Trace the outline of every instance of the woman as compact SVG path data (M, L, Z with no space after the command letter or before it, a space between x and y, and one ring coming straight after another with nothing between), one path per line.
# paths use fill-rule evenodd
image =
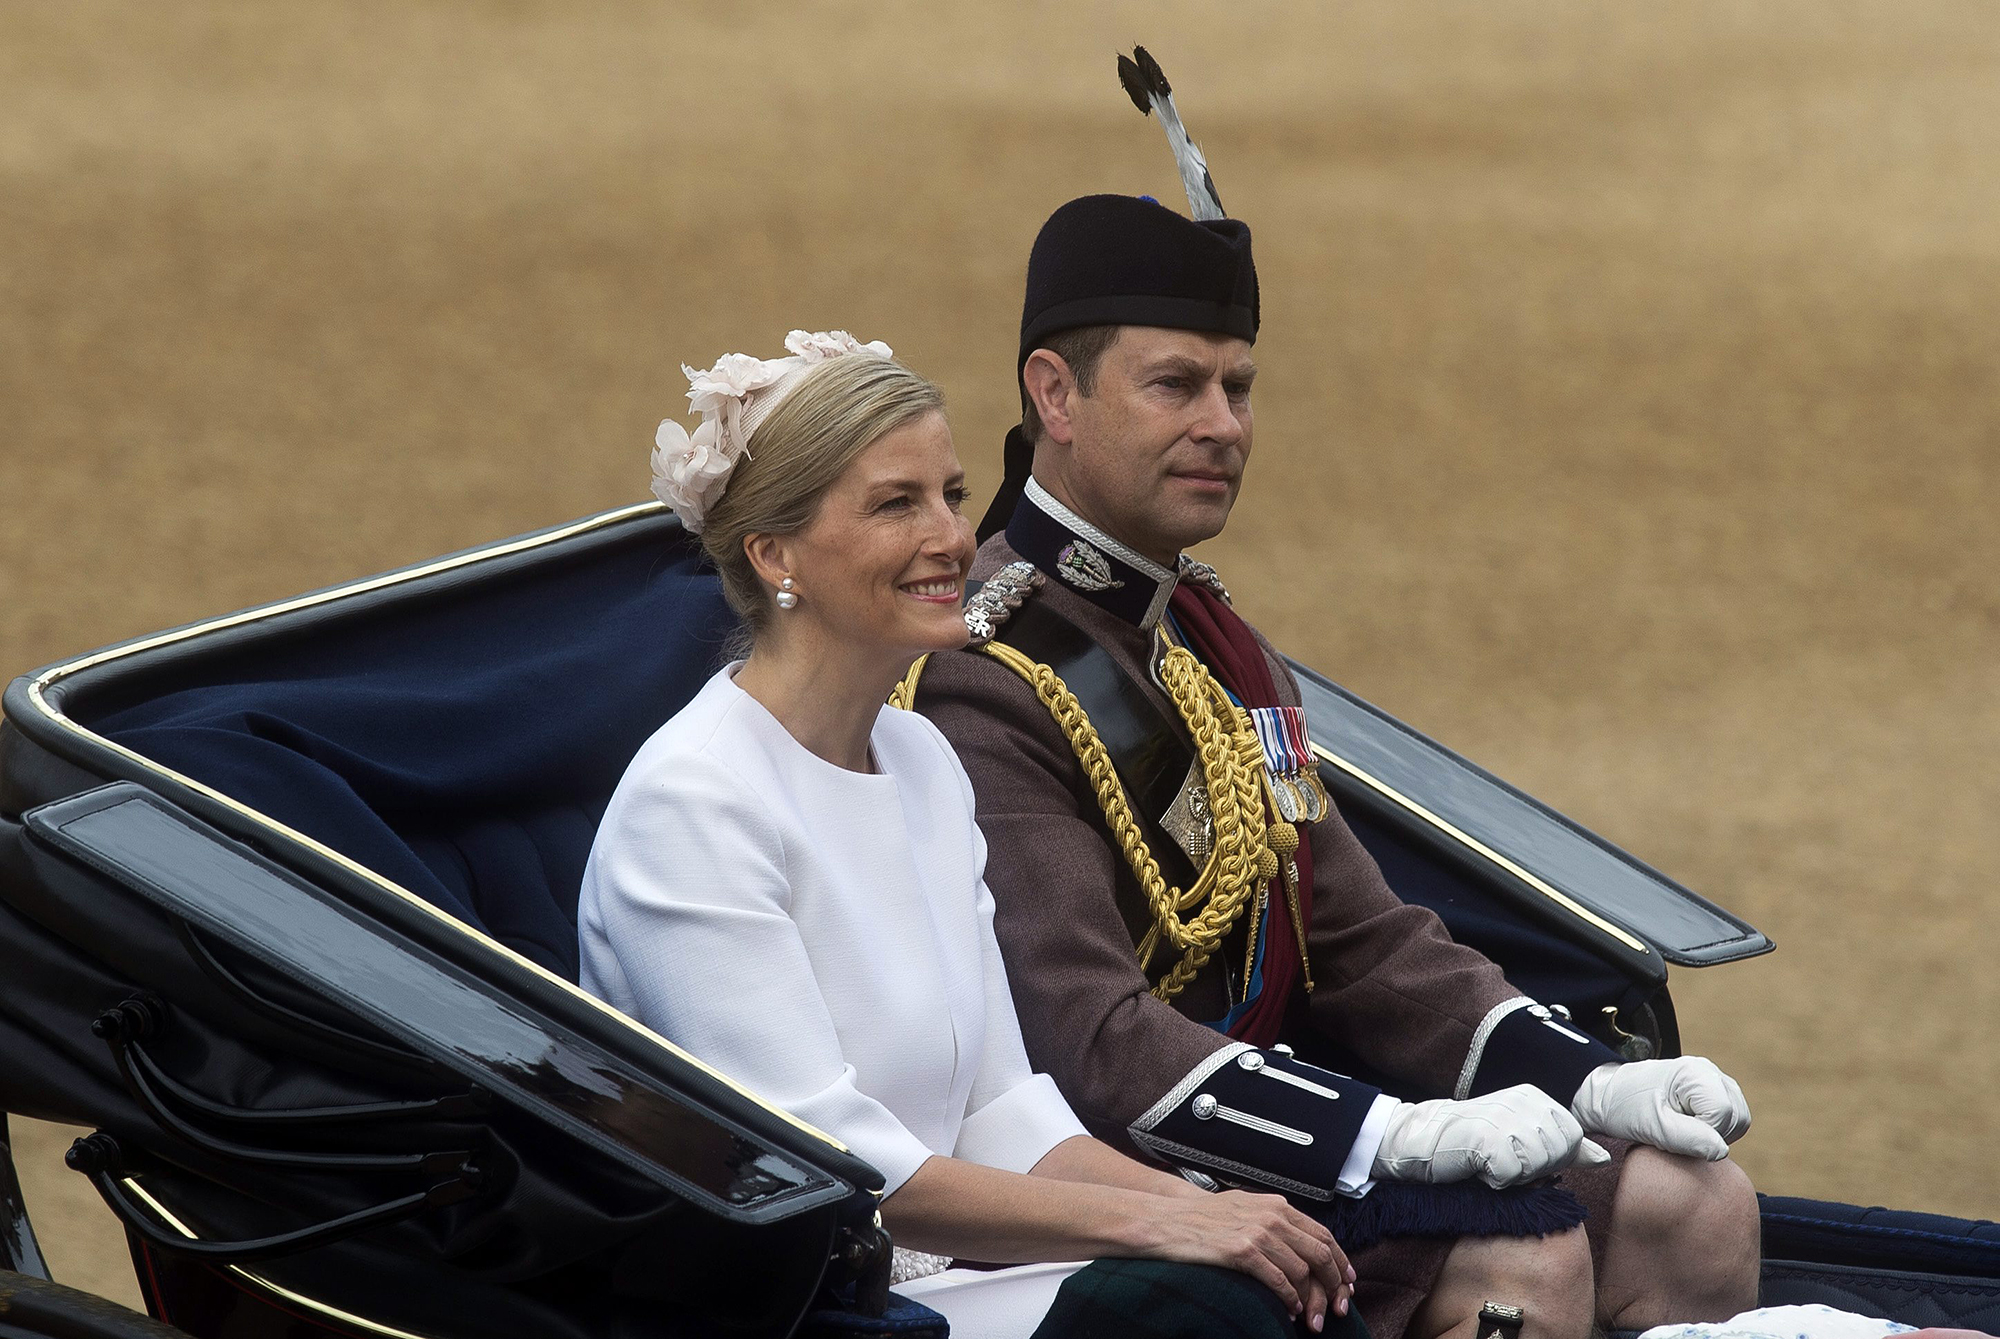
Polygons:
M1243 1334L1290 1330L1272 1299L1314 1331L1345 1311L1353 1273L1327 1231L1274 1196L1202 1192L1088 1137L1048 1078L1029 1070L995 938L970 785L943 737L922 717L882 705L915 656L964 645L963 581L975 551L961 472L936 388L891 360L886 345L793 331L786 360L724 356L708 374L689 371L698 430L663 423L654 457L655 489L698 532L749 632L748 657L725 668L639 751L610 802L585 875L579 912L583 985L856 1150L885 1174L882 1218L898 1243L897 1290L946 1314L956 1335L1028 1335L1085 1289L1060 1289L1093 1257L1139 1258L1237 1270L1198 1276L1187 1292L1219 1307L1233 1288ZM947 1267L951 1257L1026 1267L983 1271Z

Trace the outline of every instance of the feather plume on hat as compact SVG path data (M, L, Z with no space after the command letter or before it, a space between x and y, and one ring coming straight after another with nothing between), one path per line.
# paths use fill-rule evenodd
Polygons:
M1121 85L1142 114L1157 114L1177 163L1193 219L1198 221L1219 220L1226 217L1203 154L1188 135L1173 99L1171 86L1158 63L1143 46L1135 46L1132 57L1118 56L1117 67Z
M1202 153L1187 134L1160 64L1141 46L1116 62L1122 87L1142 113L1159 115L1189 200L1191 219L1150 197L1099 193L1074 199L1057 208L1038 233L1029 255L1019 340L1017 370L1054 333L1089 326L1146 326L1217 333L1254 342L1259 324L1259 295L1248 224L1227 216ZM1004 451L1004 477L976 532L982 541L1006 527L1020 503L1033 466L1034 444L1018 425L1009 432Z

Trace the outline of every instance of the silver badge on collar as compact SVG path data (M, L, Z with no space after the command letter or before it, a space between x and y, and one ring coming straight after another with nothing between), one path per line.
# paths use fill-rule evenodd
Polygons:
M1181 580L1194 582L1212 591L1227 604L1232 604L1231 596L1213 567L1183 554L1178 561L1178 574Z
M1065 581L1083 591L1093 592L1122 587L1126 583L1113 577L1109 559L1086 540L1078 538L1071 541L1058 552L1056 560L1056 573Z

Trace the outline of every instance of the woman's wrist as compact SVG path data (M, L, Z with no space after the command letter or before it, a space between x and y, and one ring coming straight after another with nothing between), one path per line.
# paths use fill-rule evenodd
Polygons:
M1031 1170L1033 1175L1112 1186L1170 1198L1189 1198L1210 1193L1189 1182L1177 1173L1151 1162L1132 1157L1095 1138L1079 1136L1057 1145Z
M1155 1193L1168 1198L1183 1199L1204 1198L1215 1192L1199 1186L1177 1173L1161 1170Z
M1174 1212L1170 1206L1162 1202L1164 1197L1150 1192L1101 1186L1102 1216L1095 1225L1102 1246L1093 1254L1110 1257L1145 1258L1157 1250L1163 1239L1160 1220L1162 1214Z

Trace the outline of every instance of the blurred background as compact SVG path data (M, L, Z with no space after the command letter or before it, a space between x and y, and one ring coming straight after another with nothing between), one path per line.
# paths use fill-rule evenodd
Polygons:
M7 675L108 642L644 499L653 426L685 406L679 366L731 350L774 354L788 328L850 327L942 382L975 489L997 484L1025 256L1040 220L1068 196L1112 189L1184 204L1162 136L1117 90L1113 54L1142 41L1161 59L1229 208L1255 226L1264 297L1256 457L1232 529L1203 552L1280 646L1760 926L1777 955L1674 978L1685 1039L1741 1078L1758 1118L1738 1156L1764 1189L1984 1217L2000 1214L2000 908L2000 433L2000 12L1987 3L1410 3L871 5L70 3L0 7L0 663ZM71 1130L17 1121L28 1194L59 1278L136 1302L122 1243L86 1185L58 1164Z

